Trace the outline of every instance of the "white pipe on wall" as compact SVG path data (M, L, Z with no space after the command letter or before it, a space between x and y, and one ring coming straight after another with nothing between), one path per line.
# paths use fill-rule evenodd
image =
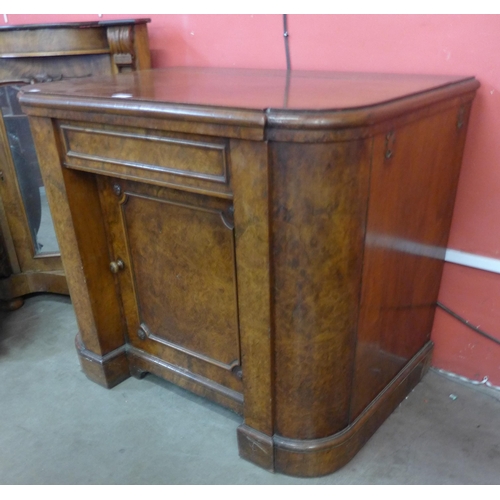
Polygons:
M451 263L457 264L473 268L500 274L500 260L494 258L473 254L452 249L446 249L445 261Z

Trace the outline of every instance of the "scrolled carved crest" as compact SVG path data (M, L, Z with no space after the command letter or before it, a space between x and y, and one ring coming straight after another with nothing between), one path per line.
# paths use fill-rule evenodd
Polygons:
M132 70L134 63L134 31L131 26L116 26L112 27L109 27L107 31L107 37L114 64L117 66L119 71L126 69Z

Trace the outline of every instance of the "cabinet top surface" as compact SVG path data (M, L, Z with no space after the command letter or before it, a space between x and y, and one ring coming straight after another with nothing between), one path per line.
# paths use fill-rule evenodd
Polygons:
M106 78L95 78L60 82L35 86L41 99L46 94L97 99L115 99L132 103L139 101L262 110L269 109L316 110L329 109L347 109L371 106L467 81L473 77L429 75L415 75L305 71L293 71L287 79L287 71L275 70L248 70L182 67L144 71L133 74L124 74Z
M179 67L122 74L111 77L89 78L53 82L23 88L19 98L29 115L32 107L43 108L48 116L53 108L141 116L175 116L191 120L230 121L238 118L240 124L261 126L266 122L272 125L317 127L373 123L410 107L420 106L476 90L479 84L473 77L433 75L416 75L306 71L269 70Z

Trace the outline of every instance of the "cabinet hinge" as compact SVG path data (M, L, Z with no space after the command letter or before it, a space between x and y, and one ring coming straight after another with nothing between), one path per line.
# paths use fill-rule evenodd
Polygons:
M390 131L386 136L385 149L385 157L386 159L390 159L393 155L393 151L395 140L395 133L394 131Z
M461 129L463 127L465 120L465 106L461 106L458 111L457 120L457 129Z

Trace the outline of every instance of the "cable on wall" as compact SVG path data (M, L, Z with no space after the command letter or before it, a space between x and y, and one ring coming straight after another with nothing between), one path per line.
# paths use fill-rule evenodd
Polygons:
M285 13L283 16L283 24L284 34L283 32L285 46L286 64L288 73L291 69L291 64L289 46L289 36L287 24L287 16Z
M291 63L289 45L289 34L287 24L287 16L285 13L283 16L283 28L284 32L283 32L285 47L286 64L287 68L286 79L286 83L284 95L284 101L283 106L285 110L288 106L289 94L290 85L290 81Z
M460 316L456 313L443 304L437 301L437 306L439 307L454 318L470 328L477 333L490 340L500 345L500 340L482 330L478 327L473 325L467 320Z
M500 392L500 386L496 386L492 384L489 380L487 376L486 376L480 381L473 380L439 368L431 367L430 370L450 378L456 380L458 380L467 384L475 385L476 386L481 385L485 385L485 386Z
M456 313L440 302L435 304L451 316L477 333L495 343L500 345L500 340L496 338L472 324L467 320ZM500 386L493 385L486 376L480 381L476 381L453 373L445 370L433 367L432 370L437 372L450 378L474 385L483 385L500 392Z

